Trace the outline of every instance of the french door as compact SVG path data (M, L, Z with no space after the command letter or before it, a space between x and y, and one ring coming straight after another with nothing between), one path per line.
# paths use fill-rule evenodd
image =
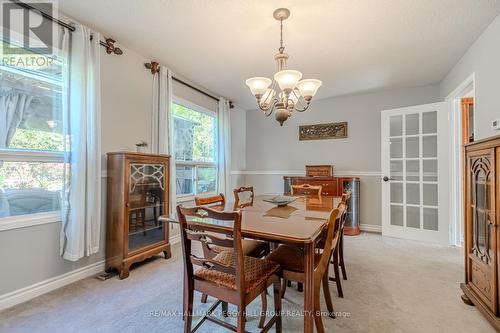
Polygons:
M449 245L448 197L448 150L449 136L447 107L445 103L430 104L382 111L381 116L381 159L382 181L382 232L384 236L388 236Z

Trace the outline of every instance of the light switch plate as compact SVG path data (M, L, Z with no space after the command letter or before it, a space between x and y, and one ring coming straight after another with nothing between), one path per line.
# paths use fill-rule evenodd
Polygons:
M492 128L495 130L500 130L500 119L495 119L497 120L493 120L492 123Z

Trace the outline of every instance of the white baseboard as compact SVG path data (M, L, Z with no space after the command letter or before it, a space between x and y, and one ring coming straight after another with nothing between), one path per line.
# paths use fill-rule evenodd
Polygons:
M382 233L382 226L380 225L362 224L360 224L360 229L361 231L378 233Z
M0 296L0 310L2 310L27 301L34 298L72 283L97 274L103 272L105 268L105 261L103 260L98 262L72 271L46 280L34 284Z

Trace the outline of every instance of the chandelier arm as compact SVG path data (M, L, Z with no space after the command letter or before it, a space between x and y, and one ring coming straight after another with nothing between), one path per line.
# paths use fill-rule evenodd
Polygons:
M303 103L304 99L301 94L301 96L297 99L297 103L295 104L300 104L300 107L304 109L305 110L307 109L309 104L306 101L306 104Z
M264 105L262 103L258 103L259 109L265 113L267 117L271 115L273 110L274 110L274 107L278 101L276 97L273 97L273 98L270 103L266 106L262 106ZM269 111L269 115L268 113Z
M307 110L310 104L305 105L303 108L297 108L299 107L295 106L295 111L299 112L303 112Z

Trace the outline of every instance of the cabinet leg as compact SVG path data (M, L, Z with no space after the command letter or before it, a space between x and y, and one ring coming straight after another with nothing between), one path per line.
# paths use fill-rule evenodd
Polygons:
M171 257L171 252L170 250L166 251L168 250L164 251L163 250L164 258L166 259L170 259Z
M122 266L119 273L119 277L120 279L124 279L128 277L129 275L129 266L127 265L122 265Z
M471 300L466 296L468 295L462 294L461 298L464 303L470 306L474 306L474 305Z

